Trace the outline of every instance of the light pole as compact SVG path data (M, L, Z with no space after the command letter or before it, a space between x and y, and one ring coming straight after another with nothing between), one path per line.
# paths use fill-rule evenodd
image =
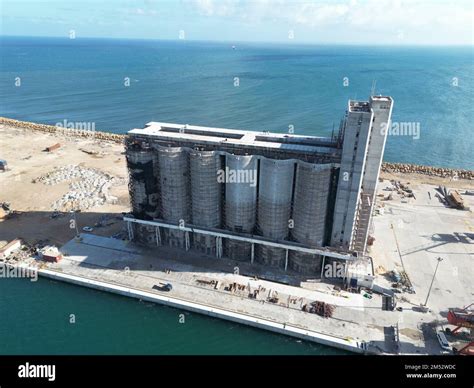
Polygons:
M426 307L427 305L430 294L434 281L440 262L444 259L440 257L437 258L437 263L433 276L428 292L426 299L426 300L423 306Z

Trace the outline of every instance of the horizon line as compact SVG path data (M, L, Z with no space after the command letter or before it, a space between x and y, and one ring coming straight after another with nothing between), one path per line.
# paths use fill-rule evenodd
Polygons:
M383 43L340 42L310 42L294 40L265 40L261 41L247 40L229 40L225 39L221 40L197 39L187 39L155 38L121 37L86 36L77 36L72 39L67 36L45 35L16 35L0 34L0 38L48 38L74 40L80 39L115 40L148 41L181 42L198 42L240 44L284 44L298 46L327 46L331 45L338 46L360 46L383 47L465 47L474 48L474 42L470 43L433 44L431 43L405 43L401 42Z

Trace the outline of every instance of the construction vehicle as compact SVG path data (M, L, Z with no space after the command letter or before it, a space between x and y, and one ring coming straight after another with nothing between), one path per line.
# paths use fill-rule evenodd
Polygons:
M464 327L473 330L474 328L474 308L471 306L474 306L474 303L473 303L461 309L449 309L448 316L447 315L448 321L451 325L456 326L456 329L452 330L450 334L456 334L460 329Z
M449 309L448 315L447 317L450 324L457 327L453 330L446 329L452 334L456 335L461 328L466 328L470 330L470 341L465 343L460 346L453 348L454 352L458 354L469 355L474 355L474 303L471 304L461 309Z

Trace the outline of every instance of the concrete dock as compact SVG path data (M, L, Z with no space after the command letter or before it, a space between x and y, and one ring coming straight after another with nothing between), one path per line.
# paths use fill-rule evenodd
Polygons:
M150 256L148 251L123 241L86 234L82 234L80 239L72 239L61 249L65 256L60 263L45 263L31 258L17 264L36 268L40 276L149 301L244 324L358 353L417 354L434 353L438 351L436 344L425 343L418 325L421 321L433 319L430 315L412 311L382 311L382 298L374 293L371 300L357 294L334 290L330 284L315 283L308 289L220 271L210 268L199 267L164 257ZM318 300L336 306L332 319L301 311L302 303ZM159 291L152 287L161 283L172 283L173 289L169 292ZM252 299L248 297L249 290L261 289L262 298ZM230 292L225 288L234 282L242 286L245 290ZM269 303L265 298L269 295L278 295L279 303ZM394 328L398 325L399 341L394 337Z

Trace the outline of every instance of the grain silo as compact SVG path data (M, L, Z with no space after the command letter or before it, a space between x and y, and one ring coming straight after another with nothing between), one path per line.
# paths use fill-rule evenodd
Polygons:
M130 177L130 191L132 214L126 217L130 239L155 246L164 245L199 253L218 259L224 258L234 263L244 262L270 269L289 271L311 277L319 276L325 257L337 260L349 260L358 255L364 255L377 182L386 138L374 125L389 121L393 102L390 97L372 96L369 101L350 101L339 130L330 137L309 136L152 122L143 129L135 129L129 132L126 141L127 158ZM367 196L372 201L360 201Z

